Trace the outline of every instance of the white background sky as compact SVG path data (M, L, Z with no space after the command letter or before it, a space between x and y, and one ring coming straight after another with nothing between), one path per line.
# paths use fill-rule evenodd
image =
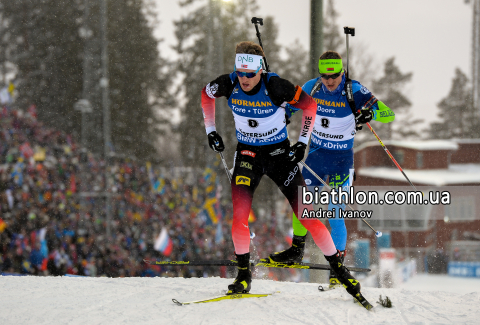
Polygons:
M437 118L437 103L449 93L455 68L458 67L470 77L471 73L471 31L472 7L459 0L343 0L335 2L335 7L340 15L337 21L339 26L353 26L356 30L356 36L350 39L350 44L363 44L380 65L389 57L395 56L397 64L402 72L413 72L413 79L407 89L415 117L430 121ZM260 7L256 17L274 16L279 28L279 43L285 46L293 43L294 39L298 38L305 49L309 49L310 0L257 0ZM156 0L160 23L156 36L165 39L160 47L162 56L176 55L169 47L176 43L173 22L188 13L178 6L178 1ZM324 8L328 1L324 0Z

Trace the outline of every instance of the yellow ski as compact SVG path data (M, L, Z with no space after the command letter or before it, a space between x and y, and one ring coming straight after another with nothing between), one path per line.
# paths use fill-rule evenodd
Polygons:
M188 302L180 302L176 299L172 299L173 302L179 306L184 305L199 303L204 303L213 302L230 299L237 299L261 297L265 297L271 295L272 295L272 293L262 294L258 294L244 293L242 294L238 294L224 295L207 299L203 300L194 301Z

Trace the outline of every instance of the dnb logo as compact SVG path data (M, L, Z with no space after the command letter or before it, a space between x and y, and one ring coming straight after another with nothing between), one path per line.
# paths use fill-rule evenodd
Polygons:
M245 185L250 186L250 178L249 178L245 176L237 176L236 179L236 185Z
M259 124L258 121L251 119L248 120L248 124L251 128L255 128L258 127Z

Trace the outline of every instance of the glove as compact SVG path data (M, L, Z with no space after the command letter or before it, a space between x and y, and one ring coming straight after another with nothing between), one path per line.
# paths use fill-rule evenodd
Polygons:
M307 146L305 143L301 142L297 142L297 143L290 147L290 152L288 156L287 155L287 160L297 163L301 161L304 157Z
M219 152L223 152L225 148L223 141L221 137L216 131L212 131L212 132L208 134L208 137L209 145L212 149L214 151L218 153Z
M286 125L290 124L290 119L286 113L285 115L285 121Z
M373 113L371 109L363 109L358 112L357 113L355 118L357 126L359 124L365 124L371 121L373 117Z

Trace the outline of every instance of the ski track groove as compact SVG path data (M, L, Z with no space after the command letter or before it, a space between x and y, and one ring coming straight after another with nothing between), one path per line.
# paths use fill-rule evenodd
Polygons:
M350 325L351 324L350 320L350 316L351 314L350 309L347 309L347 315L346 320L347 318L347 324Z
M337 325L337 323L328 315L320 308L317 310L319 310L322 315L323 315L325 320L327 320L329 324Z
M453 324L457 322L452 321L447 315L443 315L434 310L438 308L436 307L431 304L426 302L423 298L419 297L424 303L431 306L431 308L426 308L427 310L438 317L441 317L447 320L448 322L448 324Z
M405 315L405 313L400 307L399 309L399 313L400 315L407 325L410 324L410 323Z
M440 317L444 319L449 323L447 324L452 324L456 323L453 321L448 317L437 312L436 309L438 309L438 307L427 301L423 298L419 296L416 296L415 299L406 298L405 300L411 303L415 306L423 308L430 313L438 317ZM423 304L424 305L419 305L418 303L419 299ZM402 315L403 317L403 312Z
M328 322L333 324L334 325L338 325L328 313L321 308L318 309L320 312ZM318 298L320 298L320 300L326 296L321 296L317 295ZM328 294L327 292L323 292L322 294Z

